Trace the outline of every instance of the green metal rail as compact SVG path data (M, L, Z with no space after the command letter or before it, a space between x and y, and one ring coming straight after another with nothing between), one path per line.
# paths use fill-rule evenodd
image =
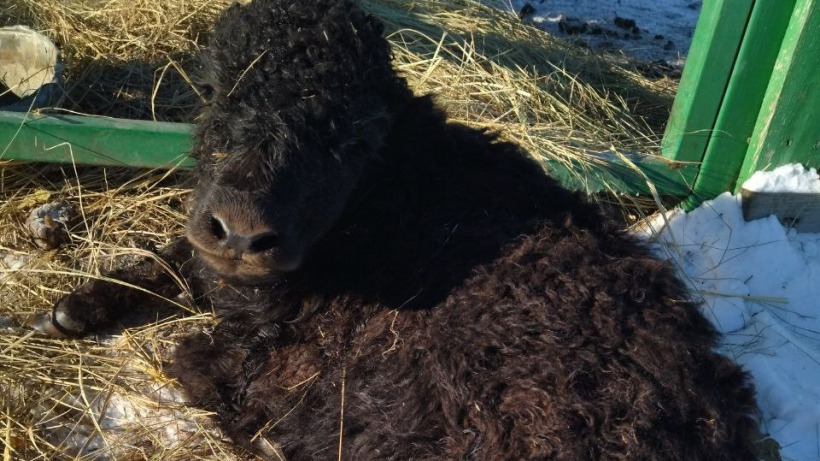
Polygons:
M44 115L33 113L0 112L0 160L140 167L152 168L189 167L193 165L192 159L187 157L191 144L191 125L85 116Z
M0 160L4 160L154 168L191 168L195 162L187 155L191 148L192 125L184 124L115 119L98 117L31 114L0 112L0 140L8 140L1 143ZM685 166L656 156L638 155L619 157L610 154L590 155L584 162L571 162L547 161L546 167L556 177L570 187L591 192L615 189L631 195L653 193L647 182L653 183L659 194L685 197L690 191L682 175L697 166Z

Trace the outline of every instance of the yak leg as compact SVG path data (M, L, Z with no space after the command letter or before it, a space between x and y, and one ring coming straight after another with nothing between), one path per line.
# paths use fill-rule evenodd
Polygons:
M94 279L82 285L58 301L49 313L39 315L29 322L30 326L44 334L53 337L78 337L112 325L126 315L136 309L150 306L155 307L172 305L168 300L183 292L178 281L184 263L192 258L191 246L184 239L180 239L170 244L155 257L146 257L136 263L105 273L105 279Z

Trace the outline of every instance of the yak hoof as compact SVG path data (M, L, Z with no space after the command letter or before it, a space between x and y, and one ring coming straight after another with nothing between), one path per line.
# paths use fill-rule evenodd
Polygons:
M82 335L85 329L85 323L71 318L63 312L55 309L48 313L38 315L27 323L28 326L45 335L54 338L64 338L77 337Z

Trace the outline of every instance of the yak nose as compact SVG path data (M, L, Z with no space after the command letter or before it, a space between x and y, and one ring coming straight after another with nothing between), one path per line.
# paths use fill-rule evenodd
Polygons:
M253 226L253 229L249 231L241 228L245 227L232 222L219 214L213 213L210 219L210 231L222 248L233 251L235 259L241 259L243 254L247 254L251 255L264 252L276 248L279 244L279 234L273 229L268 226Z

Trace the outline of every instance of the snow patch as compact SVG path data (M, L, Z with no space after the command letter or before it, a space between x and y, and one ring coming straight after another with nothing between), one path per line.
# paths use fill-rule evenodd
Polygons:
M12 274L24 268L28 262L32 259L29 255L24 253L14 252L7 250L0 250L0 281L1 281Z
M743 220L740 197L725 193L688 213L676 210L653 219L641 233L655 242L658 255L673 260L682 276L702 298L704 313L723 335L719 351L732 358L753 375L763 419L763 427L782 447L783 460L820 461L818 432L820 428L820 282L820 234L801 233L783 227L774 216L748 222ZM816 171L797 165L788 165L769 172L755 175L751 187L780 192L809 192L820 186Z
M134 447L149 444L170 451L182 445L191 437L204 430L219 434L215 428L206 428L185 414L183 394L175 389L153 383L146 384L146 389L140 391L138 400L115 390L88 392L83 396L68 394L61 399L61 406L49 409L42 407L32 410L46 413L55 412L52 418L43 418L46 430L55 445L59 445L64 452L74 453L79 457L100 461L115 460ZM86 409L80 418L65 413L65 408Z
M682 66L691 44L693 34L702 5L701 1L685 0L478 0L483 3L516 14L527 13L522 15L524 20L559 37L571 37L559 30L559 24L562 20L571 18L587 25L589 30L598 30L598 33L582 33L576 37L595 49L619 49L636 58L649 61L663 60L677 66ZM616 17L634 20L640 33L635 34L615 24Z
M757 192L765 192L820 193L820 178L815 168L806 169L800 164L790 164L776 168L775 170L766 172L762 171L757 172L749 179L744 183L742 187L747 190Z
M29 255L22 253L16 253L4 250L0 251L0 259L5 267L3 268L12 271L16 271L22 269L30 259L31 259Z

